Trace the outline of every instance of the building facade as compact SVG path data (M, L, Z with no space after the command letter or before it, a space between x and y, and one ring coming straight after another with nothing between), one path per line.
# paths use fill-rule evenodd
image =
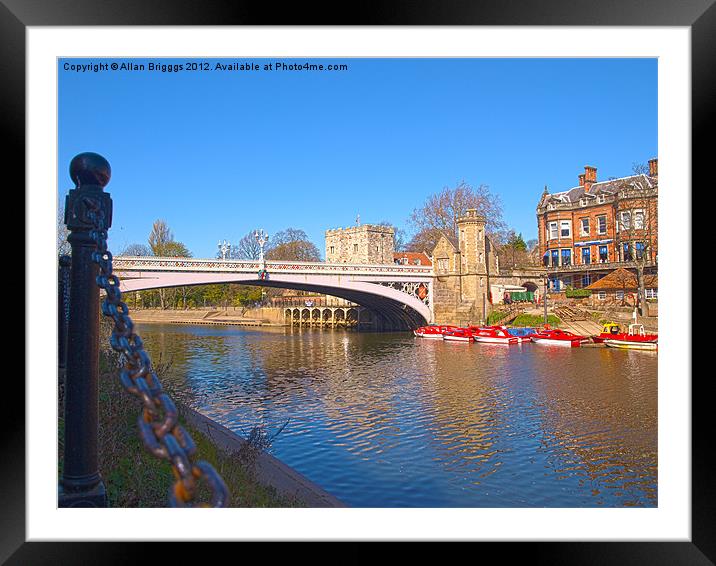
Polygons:
M326 261L330 263L379 264L394 264L394 228L388 226L364 224L353 227L327 230L325 234L326 256Z
M617 268L635 269L639 266L650 272L655 272L658 258L658 160L651 159L648 172L605 181L598 181L596 167L586 166L577 186L558 193L549 193L546 186L537 207L539 252L548 273L550 291L561 291L567 287L578 288L587 287Z

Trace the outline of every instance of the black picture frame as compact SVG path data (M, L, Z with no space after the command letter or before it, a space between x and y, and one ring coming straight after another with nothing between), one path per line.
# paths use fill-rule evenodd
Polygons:
M348 25L456 25L687 26L692 30L692 187L712 184L707 138L713 127L713 102L716 98L716 8L713 0L580 0L552 0L546 3L527 0L479 2L412 1L345 4L347 16L336 13L337 4L287 4L277 11L273 5L232 1L155 0L150 2L107 0L75 0L71 3L48 0L0 0L0 66L3 133L6 141L4 173L16 177L5 191L19 193L16 187L25 186L25 33L28 26L177 25ZM707 374L692 381L692 542L646 542L494 543L502 561L524 553L532 561L554 564L713 564L716 559L716 482L712 481L708 462L711 446L710 431L714 429L708 410ZM7 380L3 383L6 396L2 412L2 465L0 473L0 559L9 564L98 564L123 563L146 555L144 544L51 542L25 542L25 391L21 381L14 379L14 392ZM181 556L182 564L192 557L192 551L184 545L161 545L166 558ZM682 375L668 375L666 379L691 379L690 362Z

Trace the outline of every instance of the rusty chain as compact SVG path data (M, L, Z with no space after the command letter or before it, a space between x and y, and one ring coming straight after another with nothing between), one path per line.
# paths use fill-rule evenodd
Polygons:
M127 305L121 300L120 279L113 274L112 255L107 248L107 231L105 227L104 213L92 198L84 198L88 211L87 215L94 228L90 234L97 247L91 258L99 267L97 285L107 293L102 305L102 313L115 321L110 341L111 347L124 356L124 365L119 376L123 387L142 401L143 408L138 419L139 434L146 448L157 457L170 462L176 480L169 492L169 502L172 507L226 507L229 496L227 486L212 465L205 461L191 461L197 449L190 435L178 422L178 414L174 402L163 390L139 335L134 332L134 324L130 317ZM200 479L204 480L212 492L210 504L194 502Z

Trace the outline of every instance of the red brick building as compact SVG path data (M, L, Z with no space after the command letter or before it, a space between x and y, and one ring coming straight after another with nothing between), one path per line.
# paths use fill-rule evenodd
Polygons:
M658 252L658 160L653 158L649 163L649 172L598 182L596 167L586 166L577 186L558 193L549 193L546 186L537 208L539 252L548 271L549 288L557 292L568 286L575 288L587 287L618 267L636 270L637 264L644 267L647 272L656 272Z

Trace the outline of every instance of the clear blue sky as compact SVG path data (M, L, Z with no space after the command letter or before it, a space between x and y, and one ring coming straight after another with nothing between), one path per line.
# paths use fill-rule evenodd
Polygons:
M526 239L536 238L535 207L545 184L553 192L575 186L584 165L597 166L599 179L629 175L633 165L657 156L657 59L313 59L313 64L347 63L348 71L213 71L214 63L274 63L273 59L207 60L212 70L201 72L120 71L78 72L63 69L65 64L128 62L122 59L59 60L58 191L61 200L72 186L67 170L72 156L87 150L105 155L112 167L112 179L107 188L115 203L109 248L117 252L130 243L146 243L154 219L165 218L177 239L187 245L195 257L215 257L219 239L235 241L258 226L271 234L288 227L303 229L324 254L324 230L354 224L358 212L362 223L392 222L409 231L407 216L433 193L464 180L473 185L485 184L502 199L505 221ZM187 60L133 59L138 63L186 64Z

